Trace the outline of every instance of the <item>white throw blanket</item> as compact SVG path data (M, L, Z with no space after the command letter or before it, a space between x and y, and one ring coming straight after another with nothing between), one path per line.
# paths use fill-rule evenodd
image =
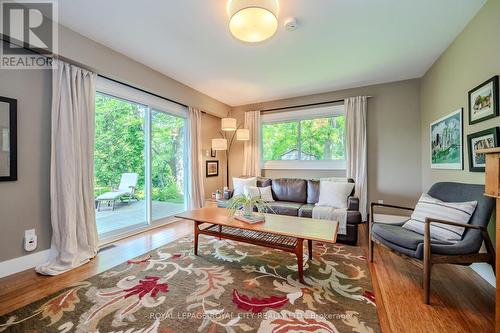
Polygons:
M331 220L339 222L339 227L338 234L346 235L347 231L346 227L347 219L347 208L337 208L330 206L314 206L312 213L312 218L316 219Z

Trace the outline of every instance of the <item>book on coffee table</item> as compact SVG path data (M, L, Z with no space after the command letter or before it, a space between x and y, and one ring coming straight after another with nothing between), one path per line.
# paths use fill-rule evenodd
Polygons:
M253 224L263 222L265 221L265 217L264 215L254 214L251 218L249 217L244 216L241 214L235 214L234 217L236 219L249 224Z

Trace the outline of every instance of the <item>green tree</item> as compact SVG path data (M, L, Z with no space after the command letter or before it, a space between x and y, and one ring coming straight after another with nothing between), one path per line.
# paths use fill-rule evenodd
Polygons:
M144 126L146 107L142 105L102 94L96 94L94 171L95 177L96 194L111 190L111 186L118 186L122 173L131 172L138 173L139 177L135 195L140 199L144 199L145 169L145 133ZM151 163L152 175L152 200L183 202L184 155L184 119L161 112L152 111Z

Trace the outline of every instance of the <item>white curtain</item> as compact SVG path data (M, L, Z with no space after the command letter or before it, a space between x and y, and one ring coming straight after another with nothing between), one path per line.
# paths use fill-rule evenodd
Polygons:
M366 128L367 96L359 96L345 99L346 123L346 163L347 177L354 179L355 183L355 193L358 197L360 201L359 209L364 222L367 216L367 132Z
M46 263L35 268L37 272L47 275L57 275L86 263L97 254L98 242L95 218L93 168L94 136L95 90L96 74L61 61L54 60L57 69L53 69L52 88L51 140L51 171L50 188L51 204L52 248L57 250L57 256Z
M192 107L189 107L188 113L189 129L188 140L189 154L189 176L189 208L201 208L204 204L204 180L203 167L202 140L202 134L201 130L202 122L202 111Z
M261 116L260 111L250 111L245 113L244 129L245 128L249 129L249 140L244 142L244 175L249 176L261 176L260 159L260 144L261 122Z

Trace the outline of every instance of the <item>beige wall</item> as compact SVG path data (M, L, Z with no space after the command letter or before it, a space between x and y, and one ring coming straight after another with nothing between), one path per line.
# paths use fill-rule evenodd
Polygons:
M215 158L210 157L211 141L212 138L218 137L218 132L220 129L220 118L205 113L202 118L202 133L203 167L202 165L204 176L206 173L206 160L219 160L219 176L215 177L205 177L204 188L205 194L205 198L210 198L212 192L214 192L218 189L223 189L225 178L225 156L223 152L217 152Z
M368 183L369 201L381 199L387 202L406 205L415 203L421 192L420 129L419 80L406 80L339 91L312 95L232 108L232 115L236 117L243 123L244 111L281 107L325 101L342 99L346 97L365 95L374 96L368 100ZM305 170L301 171L285 170L264 170L264 175L274 177L296 177L311 178L329 176L343 175L343 172L323 170ZM239 141L231 155L231 176L241 175L243 168L243 144Z
M50 216L50 190L49 186L50 140L51 71L39 70L0 70L0 96L17 99L18 157L18 180L14 182L0 182L0 217L2 232L0 232L0 261L9 259L27 254L23 249L24 230L35 228L38 235L38 250L44 250L49 248L51 235Z
M468 108L468 91L493 76L500 74L500 44L499 40L500 26L500 1L489 0L472 20L464 30L434 64L423 77L421 83L421 93L422 181L422 185L425 190L434 182L444 180L477 183L484 183L484 173L469 172L468 153L466 138L468 134L496 126L500 126L500 117L495 118L473 125L469 125ZM460 171L450 170L436 170L430 168L430 138L429 127L431 122L461 107L464 107L464 170Z
M18 99L18 182L0 182L0 219L2 227L0 235L0 261L16 258L30 253L23 250L23 242L24 230L35 228L39 243L36 252L50 248L51 227L50 222L50 193L49 182L50 146L51 72L46 70L0 70L0 95ZM102 45L92 41L64 27L60 27L59 52L64 58L72 60L98 73L186 104L197 107L213 115L204 115L204 124L203 128L204 144L210 146L209 139L218 135L215 130L218 116L225 116L230 109L230 107L162 74L151 69ZM206 179L206 190L208 194L221 186L222 176Z
M422 142L421 146L422 162L422 189L427 190L432 183L439 181L455 181L484 184L484 173L469 172L467 139L468 134L496 126L500 126L500 116L471 126L468 122L468 91L493 76L500 74L500 45L499 41L500 25L500 0L489 0L450 46L433 65L423 77L421 83L421 134ZM464 171L430 169L430 140L429 127L431 122L461 107L464 107ZM494 230L492 223L489 230Z

